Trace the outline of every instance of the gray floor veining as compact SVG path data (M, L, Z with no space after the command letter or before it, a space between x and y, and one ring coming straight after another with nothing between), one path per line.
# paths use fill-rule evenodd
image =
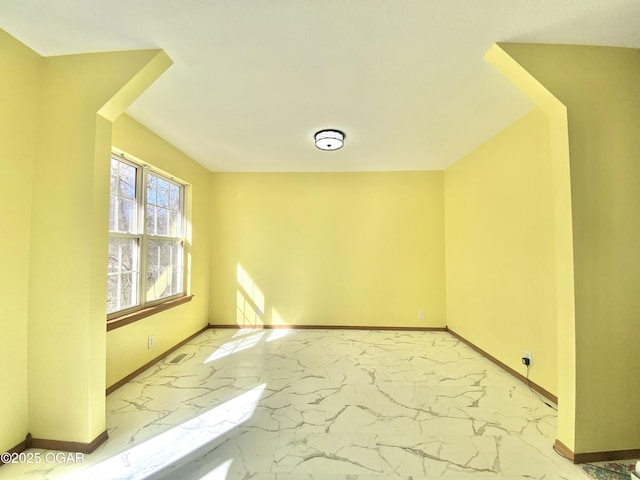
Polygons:
M75 479L286 480L374 480L397 478L417 480L443 478L451 480L584 479L589 478L578 468L552 450L556 432L556 413L523 384L445 332L322 330L248 330L210 329L106 398L109 440L80 464L6 465L0 469L1 478ZM178 364L170 363L178 354L187 354Z

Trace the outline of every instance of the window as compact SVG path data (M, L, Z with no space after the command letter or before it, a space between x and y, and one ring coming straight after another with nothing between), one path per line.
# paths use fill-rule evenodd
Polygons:
M111 317L158 303L184 294L184 276L185 186L145 166L113 154L111 161L107 295L107 314Z

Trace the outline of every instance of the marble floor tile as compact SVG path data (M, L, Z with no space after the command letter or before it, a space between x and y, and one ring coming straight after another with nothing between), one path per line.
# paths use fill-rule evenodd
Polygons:
M251 330L209 329L107 397L107 424L109 439L81 464L7 465L0 468L0 478L23 479L58 479L303 480L362 480L401 479L498 480L587 479L586 474L553 451L557 414L523 384L445 332L416 332L329 330ZM170 361L183 353L184 358L175 365Z

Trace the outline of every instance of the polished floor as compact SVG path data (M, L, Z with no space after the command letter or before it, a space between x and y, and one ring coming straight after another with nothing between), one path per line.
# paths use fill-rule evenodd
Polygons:
M80 464L6 465L0 469L0 478L77 479L144 479L218 480L243 479L266 480L375 480L397 478L417 480L443 478L451 480L588 479L580 469L553 451L557 414L523 384L445 332L352 331L348 330L246 330L210 329L107 398L109 440Z

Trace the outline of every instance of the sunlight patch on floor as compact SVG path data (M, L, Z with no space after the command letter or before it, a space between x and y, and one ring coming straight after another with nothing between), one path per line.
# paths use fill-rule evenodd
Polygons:
M89 479L94 480L110 480L116 478L143 479L175 463L188 455L213 442L251 418L267 384L262 384L208 411L146 441L89 468L75 473L67 478L71 480ZM210 473L218 471L214 477L204 477L225 479L231 460Z

